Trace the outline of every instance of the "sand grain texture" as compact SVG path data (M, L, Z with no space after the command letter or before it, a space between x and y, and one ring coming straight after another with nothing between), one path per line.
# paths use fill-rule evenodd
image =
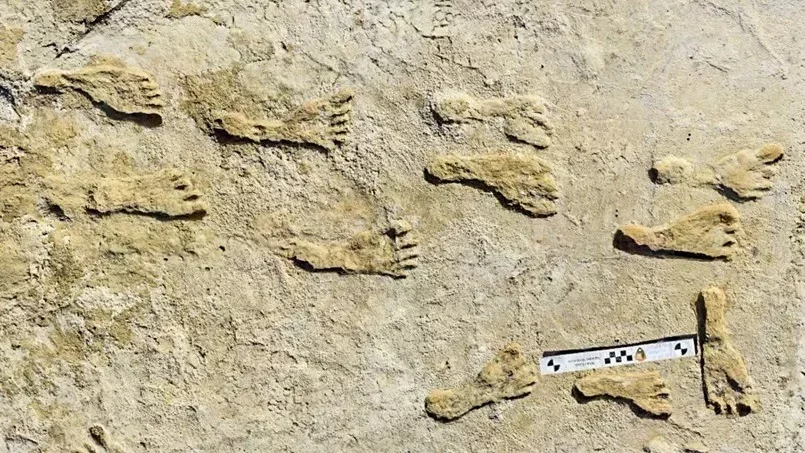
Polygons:
M0 452L433 452L452 451L638 452L658 433L680 447L702 442L714 452L805 452L805 285L805 66L805 3L789 0L660 2L541 0L287 0L0 0ZM697 296L709 287L724 288L730 302L708 348L709 375L693 357L652 363L673 397L672 417L645 417L605 399L580 404L572 392L576 374L538 376L536 359L545 351L623 344L698 332ZM737 351L751 380L751 395L729 381L744 376L731 351ZM729 406L739 412L749 396L763 403L743 417L724 416Z

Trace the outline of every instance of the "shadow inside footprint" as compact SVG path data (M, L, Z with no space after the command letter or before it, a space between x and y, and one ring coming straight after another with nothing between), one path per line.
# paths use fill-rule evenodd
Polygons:
M218 144L223 145L250 145L258 147L269 146L287 146L299 149L314 151L318 153L328 154L330 151L325 147L309 143L282 140L278 141L272 141L264 140L258 142L249 138L241 137L230 134L214 124L210 126L213 136ZM343 146L343 143L337 142L338 147Z
M144 217L148 217L162 222L181 221L199 221L204 219L207 214L206 210L201 210L187 214L173 215L161 212L148 212L126 211L115 211L103 212L96 209L89 208L85 208L85 212L90 215L99 218L108 217L114 215L124 215Z
M697 336L699 352L700 379L701 389L705 401L707 401L708 397L705 372L705 359L703 349L706 338L706 313L705 302L703 294L699 293L695 303L695 308L697 320Z
M757 200L757 198L750 198L742 197L736 192L732 189L728 187L720 185L716 185L714 188L718 193L733 202L740 203L744 203Z
M162 116L157 114L141 113L125 113L118 111L104 103L94 102L92 103L111 119L118 121L122 121L135 123L147 128L155 128L161 126L163 122Z
M655 184L660 184L658 183L659 177L659 171L655 168L651 167L648 171L648 177L651 182Z
M451 418L440 417L439 415L425 411L427 416L432 419L441 423L446 424L450 424L457 421L461 419L469 413L477 409L502 403L504 401L515 401L527 398L527 397L532 396L530 392L524 394L508 397L507 397L499 401L492 401L492 400L473 406L467 413L463 414L459 417Z
M92 105L100 110L109 118L116 121L132 122L147 128L155 128L161 126L163 122L162 116L158 114L144 113L125 113L117 110L105 103L96 101L90 96L79 90L73 91L90 101ZM55 97L63 95L64 91L55 88L43 86L37 86L36 91L41 94Z
M638 244L631 238L619 230L614 234L613 243L613 247L621 251L631 254L650 257L663 259L668 258L672 258L711 262L712 261L727 261L727 257L711 257L707 255L688 252L665 250L652 251L649 247Z
M207 125L211 131L213 136L218 144L223 145L253 145L260 146L261 144L247 138L235 136L228 133L214 123Z

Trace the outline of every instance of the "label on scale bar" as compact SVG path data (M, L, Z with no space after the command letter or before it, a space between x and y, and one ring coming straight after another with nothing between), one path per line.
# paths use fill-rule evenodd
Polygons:
M540 360L541 375L557 374L648 362L689 357L696 357L698 353L696 335L685 335L614 347L597 347L579 350L551 351L545 352Z

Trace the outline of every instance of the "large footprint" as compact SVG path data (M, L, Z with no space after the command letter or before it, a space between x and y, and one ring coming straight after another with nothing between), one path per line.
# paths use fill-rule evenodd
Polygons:
M50 70L41 73L34 77L34 85L43 88L48 88L62 91L69 89L81 92L97 103L105 105L118 112L126 114L138 114L153 115L161 119L161 110L164 105L162 94L152 76L139 68L126 65L120 60L113 58L102 58L98 57L82 68L70 71Z
M753 389L753 381L749 375L742 356L732 344L729 332L725 323L725 313L727 306L727 299L724 291L716 287L709 287L702 291L697 303L697 309L700 318L704 320L704 332L699 332L702 339L703 358L702 375L705 386L707 403L717 413L744 415L757 410L759 403Z
M783 157L783 150L781 146L774 144L769 144L755 150L745 149L729 155L718 161L712 168L701 166L697 168L688 160L675 156L668 156L656 162L653 167L656 182L662 184L685 184L693 186L709 186L727 190L739 198L746 199L754 199L764 197L773 187L772 179L776 172L775 164Z
M603 396L627 400L641 410L654 416L661 417L671 416L672 408L669 399L670 391L657 371L636 372L616 372L606 371L589 375L577 380L574 386L575 390L585 397L589 398Z
M103 178L91 184L88 190L87 210L101 214L108 214L120 212L149 215L160 217L182 217L206 214L205 204L200 199L202 195L200 191L196 190L190 177L180 170L176 169L167 169L159 172L140 176L114 178L116 177Z
M701 257L730 259L739 249L743 241L745 234L742 228L738 211L727 202L703 207L692 213L675 220L668 224L655 227L648 227L633 224L620 227L616 235L616 246L621 246L628 251L633 247L622 239L627 238L638 246L646 247L654 252L685 254Z
M502 350L498 352L492 360L485 365L475 379L454 388L434 390L429 393L425 401L425 409L433 417L445 420L452 420L460 417L474 408L505 399L513 398L525 395L531 392L539 376L539 371L536 365L522 354L520 345L516 343L511 343Z
M234 137L242 138L258 142L311 144L331 151L346 142L351 128L353 90L343 89L324 98L307 101L284 118L275 120L257 120L248 118L240 113L225 112L219 115L214 122L215 127Z
M398 278L405 278L410 271L417 267L418 244L411 232L412 226L405 222L396 222L383 232L369 231L362 232L343 242L318 243L305 240L291 240L281 248L282 255L299 263L312 270L337 271L345 273L378 274Z
M533 216L549 216L556 213L556 201L559 196L557 186L552 174L552 168L548 163L533 155L500 152L466 157L454 155L440 156L427 163L426 171L429 176L439 181L480 185L498 195L505 203Z
M540 148L545 148L550 145L553 128L548 119L546 106L544 100L536 96L528 95L486 99L477 99L463 93L443 94L436 98L432 105L433 111L441 121L452 123L464 123L472 121L484 121L497 117L504 119L504 133L512 139L533 145Z

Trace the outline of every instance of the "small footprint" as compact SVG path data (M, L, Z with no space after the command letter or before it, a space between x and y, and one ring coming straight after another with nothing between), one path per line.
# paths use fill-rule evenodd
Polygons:
M553 127L549 121L545 101L536 96L524 95L501 98L477 99L463 93L442 94L433 101L432 108L439 120L448 123L465 123L473 121L486 121L492 118L503 118L504 133L511 139L530 144L539 148L545 148L550 146Z
M167 169L162 171L142 176L101 178L89 186L86 208L93 213L108 214L123 212L169 218L205 215L206 211L205 204L200 200L202 196L201 192L195 189L192 180L183 171L176 169Z
M725 314L728 303L725 292L717 287L709 287L702 291L697 302L698 317L703 320L704 332L700 332L703 353L702 370L707 404L718 414L725 413L729 415L746 415L758 409L760 403L754 393L752 379L749 375L742 356L731 342L731 335L725 324Z
M422 0L424 1L410 2L411 6L409 10L405 11L405 19L411 23L414 27L422 36L434 38L437 37L446 37L450 36L450 29L453 24L455 15L453 0ZM400 14L396 10L394 14Z
M117 112L132 115L140 114L154 116L161 122L161 110L164 105L162 94L152 76L139 68L124 64L121 60L111 57L97 57L82 68L70 71L56 70L45 71L35 76L33 81L35 86L63 91L70 89L83 93L96 103L106 106Z
M698 441L696 441L689 443L683 447L671 442L661 435L655 435L645 444L643 448L646 453L708 453L709 449Z
M429 393L425 400L425 408L428 414L435 418L445 420L452 420L460 417L475 408L497 401L519 397L530 393L539 376L539 370L535 364L522 355L520 344L510 343L485 365L475 379L454 388L434 390Z
M100 425L93 425L88 430L90 441L83 444L83 448L73 450L73 453L125 453L122 448L111 441L104 427Z
M589 398L603 396L627 400L639 409L651 415L659 417L666 417L672 415L672 407L669 400L670 391L657 371L633 372L613 372L605 371L589 375L577 380L573 388L584 397Z
M756 199L765 196L773 187L772 179L776 172L775 164L783 157L783 150L781 146L774 144L768 144L756 150L745 149L729 155L721 159L712 167L703 167L695 168L693 164L686 159L675 156L668 156L656 162L652 170L655 182L662 184L685 184L693 186L708 186L718 188L739 199Z
M745 236L740 220L740 214L730 203L720 203L703 207L692 213L677 219L668 224L655 227L648 227L632 224L620 227L615 236L615 246L626 251L639 252L639 247L643 247L655 252L688 255L697 257L730 259L739 249Z
M467 157L453 155L441 156L432 160L426 167L427 175L440 182L454 182L478 185L498 195L506 204L533 216L549 216L556 213L556 201L559 196L550 165L534 155L501 152Z
M417 268L418 244L411 232L413 227L406 222L396 222L382 232L370 231L362 232L343 242L316 243L304 240L291 240L282 247L281 254L312 270L329 271L337 271L350 274L376 274L389 276L395 278L405 278L412 269Z
M214 127L231 136L259 142L279 143L284 142L315 145L330 151L345 143L351 128L353 91L349 89L344 89L323 98L308 101L284 118L275 120L257 120L251 119L240 113L225 112L219 115L214 121Z

